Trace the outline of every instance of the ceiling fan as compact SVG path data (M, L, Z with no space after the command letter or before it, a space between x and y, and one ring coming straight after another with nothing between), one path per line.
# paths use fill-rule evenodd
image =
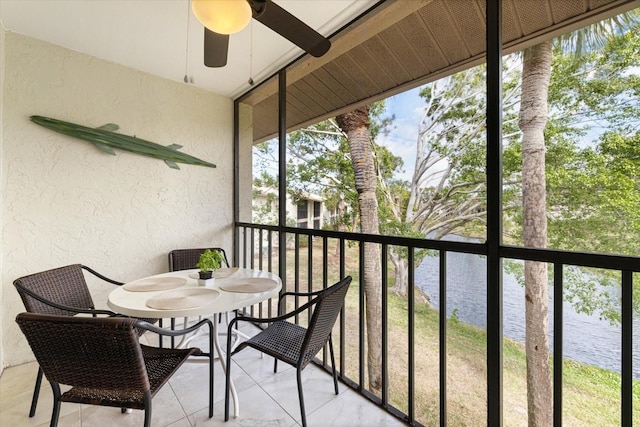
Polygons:
M271 0L192 0L192 9L195 15L204 26L204 64L208 67L224 67L227 62L229 35L239 31L246 27L251 19L255 19L315 57L319 57L325 54L331 46L331 42L306 24Z

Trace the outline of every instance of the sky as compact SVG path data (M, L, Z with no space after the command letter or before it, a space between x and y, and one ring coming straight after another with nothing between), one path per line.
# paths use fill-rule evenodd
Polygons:
M418 129L424 106L424 101L419 95L420 87L418 87L386 99L386 116L396 115L388 135L382 135L378 137L378 143L387 147L396 155L401 157L404 162L403 173L399 174L398 178L409 181L411 180L415 164Z

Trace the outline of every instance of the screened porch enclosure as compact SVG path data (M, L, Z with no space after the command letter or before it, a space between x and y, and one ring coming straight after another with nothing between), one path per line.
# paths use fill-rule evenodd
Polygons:
M577 2L476 1L470 2L384 2L334 37L334 48L324 59L300 59L235 102L236 153L248 152L254 145L274 139L278 145L275 191L281 201L271 223L255 221L246 209L253 178L236 155L235 259L238 266L262 269L280 274L287 291L305 291L327 287L348 274L355 277L334 336L340 380L410 425L521 425L527 422L526 397L525 361L511 359L514 344L504 336L504 264L539 261L549 268L550 318L554 425L589 425L587 420L574 416L566 355L562 353L566 336L573 333L566 321L567 276L576 266L610 271L620 288L620 353L618 358L619 389L616 396L604 403L592 399L593 406L603 405L616 424L631 427L640 417L636 356L640 351L638 331L634 330L634 287L638 287L640 260L636 255L617 255L533 248L504 244L503 207L503 56L638 7L638 1L605 1L596 5ZM486 64L486 150L484 154L486 203L485 238L478 242L421 239L294 226L287 219L303 214L286 210L288 157L287 142L292 132L415 87L428 83L480 64ZM472 254L483 260L480 279L486 286L483 303L486 326L477 330L461 329L457 317L448 315L448 295L453 291L447 261L459 254ZM361 281L366 263L365 244L373 244L380 255L381 338L381 388L370 388L364 285ZM416 287L416 272L426 252L436 266L438 310L432 311L421 290ZM390 261L391 250L406 253L408 287L405 300L392 292L394 270ZM276 308L272 303L253 308L256 315L271 316ZM517 363L518 379L505 372L505 364ZM319 354L318 363L330 372L327 351ZM468 375L460 370L465 346L469 346L466 354ZM430 321L436 334L424 334L424 325ZM475 340L459 341L460 334L473 335Z

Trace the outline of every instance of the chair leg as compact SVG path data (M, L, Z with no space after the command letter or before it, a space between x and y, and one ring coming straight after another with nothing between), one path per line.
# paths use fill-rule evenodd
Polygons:
M297 376L298 390L300 407L301 415L302 427L306 427L307 426L306 421L306 416L302 386L301 369L298 367L296 368L297 372Z
M39 393L42 381L43 375L42 369L39 366L33 393L31 406L30 408L29 417L33 417L35 414L38 400L39 396Z
M175 329L175 324L176 326L175 318L171 318L170 324L171 323L170 328L173 332ZM173 336L171 336L170 340L172 349L175 348L175 337Z
M60 411L60 404L61 406L60 399L61 394L59 384L54 382L50 382L52 388L53 394L53 407L50 425L50 427L57 427Z
M227 345L226 360L225 397L225 411L224 420L227 421L229 420L229 401L231 373L231 342L230 337L227 337Z
M274 357L274 373L277 373L277 367L278 359Z
M158 335L159 341L159 345L158 343L159 348L163 348L163 339L162 335ZM163 328L163 320L161 317L159 320L159 327L162 328Z
M214 338L215 340L213 327L209 327L209 418L213 418L214 396ZM220 354L219 357L223 357Z
M152 399L150 391L146 391L144 395L145 416L144 421L144 427L150 427L151 423L152 411Z
M335 361L331 335L329 337L329 345L330 355L332 367L332 371L334 383L335 393L337 395L339 394L337 378L337 375L335 365Z

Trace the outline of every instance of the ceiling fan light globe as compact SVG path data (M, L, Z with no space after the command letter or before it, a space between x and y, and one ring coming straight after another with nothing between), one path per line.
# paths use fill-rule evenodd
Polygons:
M245 28L249 23L252 17L252 12L249 3L245 0L192 0L192 10L197 19L207 28L212 31L219 34L233 34L238 32Z

